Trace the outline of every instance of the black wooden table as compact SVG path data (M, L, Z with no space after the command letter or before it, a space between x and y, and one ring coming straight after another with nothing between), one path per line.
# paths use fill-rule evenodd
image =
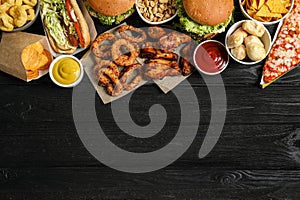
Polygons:
M222 74L227 102L225 123L220 137L216 145L208 155L200 159L198 154L211 121L212 115L211 97L208 90L209 87L224 87L213 83L207 84L199 73L195 72L183 83L179 85L179 90L184 90L191 86L196 95L200 112L200 118L196 136L189 148L174 162L160 169L144 173L128 173L105 165L90 154L77 133L73 117L74 111L74 102L72 102L72 89L65 89L55 86L47 75L38 80L27 83L0 72L0 88L1 92L0 117L0 199L80 199L84 200L97 199L300 199L300 71L295 69L265 89L261 89L259 84L263 62L252 66L243 66L230 59L230 65ZM140 153L151 152L164 147L174 138L182 120L179 102L172 91L165 95L155 84L147 84L134 92L128 105L123 109L129 109L133 121L140 127L151 123L148 114L150 106L161 103L167 114L167 120L163 129L155 136L148 138L136 138L123 133L117 126L113 116L111 104L103 105L96 92L93 96L97 118L109 140L121 148L131 152ZM43 34L39 18L27 32ZM137 26L146 26L135 14L126 21ZM96 28L99 33L112 27L102 26L95 20ZM244 19L238 7L235 8L235 20ZM88 127L91 122L87 119L78 122ZM224 43L224 33L216 38ZM85 76L84 82L89 85L89 80ZM268 27L273 34L275 27ZM87 95L82 91L83 98ZM126 122L121 119L119 123ZM185 102L189 104L196 102Z

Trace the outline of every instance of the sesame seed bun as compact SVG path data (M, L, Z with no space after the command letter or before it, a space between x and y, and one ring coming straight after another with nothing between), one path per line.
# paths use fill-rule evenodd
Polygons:
M135 2L135 0L87 0L88 4L97 12L105 16L117 16L117 15L125 13L127 11L132 8Z
M204 0L200 1L190 0L182 0L184 8L187 14L191 19L200 24L205 25L214 26L224 22L225 20L229 18L232 13L234 7L234 3L233 0Z

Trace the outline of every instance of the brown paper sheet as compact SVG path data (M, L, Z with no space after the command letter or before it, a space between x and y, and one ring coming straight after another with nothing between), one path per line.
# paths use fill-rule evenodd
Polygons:
M16 77L25 81L29 81L31 80L27 80L26 72L21 60L21 54L24 48L29 45L38 41L41 41L45 48L49 50L49 47L46 45L45 36L34 34L22 32L14 32L12 33L3 33L1 42L0 43L0 71L2 71ZM48 72L45 69L46 72L41 73L39 77L40 77Z

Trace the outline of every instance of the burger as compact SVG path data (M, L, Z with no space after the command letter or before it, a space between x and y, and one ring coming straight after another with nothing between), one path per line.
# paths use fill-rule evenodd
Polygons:
M220 33L224 32L226 27L233 21L233 16L234 4L233 0L177 0L176 5L178 10L179 24L180 29L188 34L194 39L198 41L211 38Z
M135 10L134 7L135 0L85 0L85 5L87 9L91 16L98 18L102 24L106 25L119 24L124 20L133 14Z
M76 0L41 0L41 14L44 27L45 31L47 34L48 40L52 48L56 53L71 54L75 52L78 47L85 48L90 45L90 37L89 28Z

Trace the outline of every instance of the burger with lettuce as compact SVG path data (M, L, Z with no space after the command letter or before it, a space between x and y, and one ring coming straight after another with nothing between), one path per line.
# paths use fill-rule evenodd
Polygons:
M226 27L233 21L233 16L234 4L233 0L177 0L176 5L178 10L179 24L180 29L188 34L194 39L198 41L211 38L220 33L224 32Z
M98 18L102 24L106 25L119 24L124 20L133 14L135 10L134 6L135 0L85 0L84 2L87 9L91 16Z

